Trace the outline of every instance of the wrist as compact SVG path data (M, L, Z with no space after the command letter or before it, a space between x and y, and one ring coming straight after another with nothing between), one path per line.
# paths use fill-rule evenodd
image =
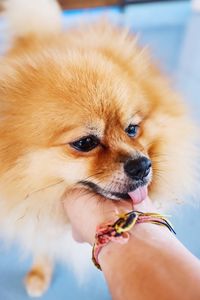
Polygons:
M155 224L166 227L171 231L175 233L172 227L165 217L158 213L145 213L133 210L127 213L123 213L114 223L112 222L101 224L97 229L95 237L95 242L93 246L92 257L93 261L97 268L101 269L98 257L101 250L108 244L112 241L117 242L123 244L128 242L131 236L131 231L136 225L141 224L145 224L149 223L151 224Z
M141 223L143 224L138 224L131 229L130 234L130 238L126 244L122 244L110 241L106 246L102 248L99 254L99 262L103 270L107 266L116 264L116 260L120 264L127 259L128 253L132 254L133 258L136 253L140 253L139 257L145 258L143 257L148 256L151 251L159 250L163 249L164 244L170 245L171 241L175 239L174 235L165 227L149 223L147 224ZM142 251L143 255L140 255Z

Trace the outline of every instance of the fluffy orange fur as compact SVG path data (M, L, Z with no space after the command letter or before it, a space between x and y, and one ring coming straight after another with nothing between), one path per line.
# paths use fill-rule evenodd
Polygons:
M48 256L51 261L64 256L65 250L68 246L63 244L68 226L66 218L62 210L61 200L63 193L77 185L81 181L87 178L105 188L116 188L118 179L123 180L122 160L141 152L152 160L152 178L149 187L149 194L152 199L164 205L181 197L183 193L189 192L193 184L194 173L192 164L195 159L192 143L194 129L189 119L184 105L167 81L152 63L147 51L138 47L136 38L126 31L106 23L93 23L63 32L39 35L35 33L19 37L5 56L1 58L0 80L0 225L2 234L9 239L18 239L24 248L32 252L36 258ZM100 146L87 153L81 153L70 147L70 143L82 137L93 133L99 136L104 146ZM49 278L40 286L43 276L39 269L37 279L40 284L30 283L30 274L26 281L30 295L38 295L44 291L49 282ZM140 123L140 130L136 138L129 138L124 130L130 123Z

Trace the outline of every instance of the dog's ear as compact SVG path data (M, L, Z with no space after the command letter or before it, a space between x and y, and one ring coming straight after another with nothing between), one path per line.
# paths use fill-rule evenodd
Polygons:
M58 34L61 30L61 10L56 0L50 0L6 0L3 6L5 11L3 13L8 24L8 29L14 39L25 38L30 36L34 36L40 38L54 34Z

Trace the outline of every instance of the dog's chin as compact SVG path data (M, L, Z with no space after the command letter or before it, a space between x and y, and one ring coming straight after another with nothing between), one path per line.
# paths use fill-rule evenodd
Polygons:
M109 191L102 188L96 184L90 181L80 181L79 184L80 184L85 188L89 189L95 193L100 195L108 199L113 200L129 200L131 199L128 193L133 191L137 189L139 187L144 186L148 184L148 183L145 179L145 181L138 182L128 188L128 190L121 192Z

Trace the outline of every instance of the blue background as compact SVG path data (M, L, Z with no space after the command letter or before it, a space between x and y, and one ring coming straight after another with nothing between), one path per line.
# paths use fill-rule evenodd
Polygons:
M188 1L172 2L136 5L125 8L123 12L116 8L107 9L106 13L113 21L130 26L134 32L140 33L140 44L148 44L155 58L159 63L162 69L172 77L175 85L181 92L191 107L194 117L198 120L200 113L200 104L199 100L200 90L200 40L199 36L200 28L200 14L193 12ZM73 300L81 298L82 300L91 299L110 299L102 274L94 269L90 277L84 284L80 285L69 269L65 266L58 265L54 274L52 285L48 291L41 299L56 300L68 299ZM22 280L30 265L31 259L20 260L20 252L16 246L6 250L3 245L0 248L0 300L22 300L29 299L25 292L22 282ZM191 205L180 205L174 208L172 212L172 221L175 225L178 237L194 254L200 258L200 239L199 235L200 225L200 207L198 203L198 199L188 199ZM66 26L79 19L86 14L86 17L94 18L100 14L105 13L105 9L96 9L96 10L64 12L63 17L63 21ZM0 48L3 49L6 43L6 36L3 35L5 23L0 21Z

